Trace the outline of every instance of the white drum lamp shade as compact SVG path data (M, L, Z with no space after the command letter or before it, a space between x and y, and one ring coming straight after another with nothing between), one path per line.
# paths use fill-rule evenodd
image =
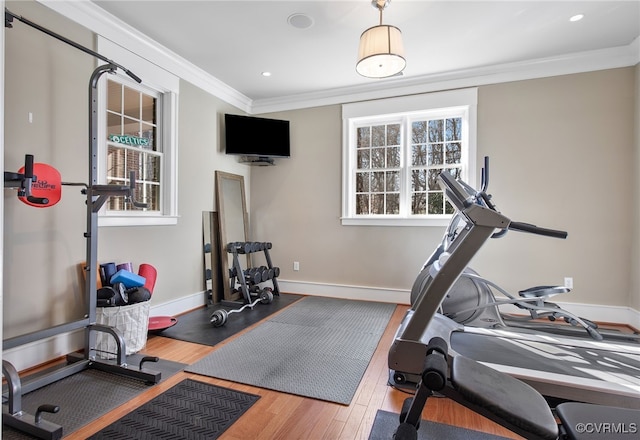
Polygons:
M356 70L360 75L371 78L383 78L395 75L399 73L404 69L406 64L402 39L402 34L399 28L389 25L379 25L370 28L362 33L360 40Z

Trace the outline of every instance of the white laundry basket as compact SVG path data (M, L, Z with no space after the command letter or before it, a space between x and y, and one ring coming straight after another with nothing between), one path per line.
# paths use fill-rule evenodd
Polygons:
M119 330L123 337L126 347L126 356L140 351L146 345L149 319L150 301L146 301L130 305L117 307L97 307L96 312L96 323L113 327ZM96 332L96 353L99 358L112 359L116 358L117 350L117 346L115 338L107 332Z

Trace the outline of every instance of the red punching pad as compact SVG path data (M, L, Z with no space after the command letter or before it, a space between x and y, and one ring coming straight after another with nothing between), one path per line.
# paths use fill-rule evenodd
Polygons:
M58 203L61 198L61 176L57 169L47 164L41 163L33 163L33 173L37 180L31 184L31 197L17 196L21 201L28 205L40 208L44 208L52 206ZM23 175L26 169L22 167L18 172Z

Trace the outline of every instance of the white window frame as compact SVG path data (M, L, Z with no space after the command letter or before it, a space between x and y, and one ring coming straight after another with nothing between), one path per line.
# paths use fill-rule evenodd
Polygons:
M409 182L410 127L409 120L416 117L447 117L447 115L463 115L463 131L466 144L461 156L462 178L467 182L476 182L477 97L477 88L464 89L346 104L342 108L343 128L342 150L343 155L342 184L342 225L409 226L447 226L452 215L411 215L403 209L398 215L356 215L355 191L356 149L356 128L364 124L387 123L395 120L403 123L401 162L401 198L409 196L410 187Z
M104 184L107 180L106 166L107 150L106 116L107 112L106 91L107 79L119 82L137 90L147 93L151 90L159 94L160 107L158 113L158 138L162 140L162 168L160 172L161 180L161 211L148 212L143 210L115 211L108 211L105 204L99 212L98 226L133 226L156 225L176 225L178 218L178 157L177 128L179 85L179 78L98 35L98 53L125 67L142 79L142 84L136 83L125 74L118 71L115 75L102 75L98 90L99 117L98 130L98 182Z

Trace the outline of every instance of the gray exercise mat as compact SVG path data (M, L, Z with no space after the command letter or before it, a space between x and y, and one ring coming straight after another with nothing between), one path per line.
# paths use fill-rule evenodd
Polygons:
M37 407L46 403L60 406L60 411L55 414L43 413L43 418L63 427L63 436L67 435L123 404L150 388L150 386L142 381L93 369L87 369L27 394L22 397L22 410L34 415ZM145 362L145 369L161 372L161 382L184 369L185 364L161 359L158 363ZM29 439L34 438L3 425L2 434L2 439ZM127 362L131 365L137 365L140 354L127 357Z
M396 308L395 304L316 297L306 297L247 333L243 334L201 360L186 368L185 371L298 395L344 404L350 403L392 314Z

